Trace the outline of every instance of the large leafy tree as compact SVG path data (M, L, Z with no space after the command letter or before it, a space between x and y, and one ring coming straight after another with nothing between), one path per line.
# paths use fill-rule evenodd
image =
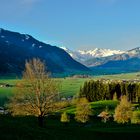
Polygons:
M57 108L56 102L59 100L58 88L58 84L55 80L50 77L50 75L46 70L45 64L38 59L37 59L33 58L35 59L26 62L25 67L25 71L23 72L23 76L21 80L16 84L15 91L16 91L14 95L10 100L10 102L8 105L9 110L10 110L13 115L34 115L38 117L39 125L42 126L43 126L43 118L48 114L51 112L55 111Z

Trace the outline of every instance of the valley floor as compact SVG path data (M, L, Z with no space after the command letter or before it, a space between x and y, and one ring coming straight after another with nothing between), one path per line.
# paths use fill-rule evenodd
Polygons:
M42 128L41 129L38 125L37 118L30 116L24 116L14 117L6 115L0 115L0 140L55 140L123 140L127 139L128 140L132 140L139 139L140 137L140 125L131 125L133 124L121 125L116 123L112 120L106 123L101 122L100 118L95 118L91 117L90 122L84 125L82 125L76 122L73 118L74 107L69 106L71 107L66 108L66 110L71 116L70 123L67 125L62 124L60 121L60 116L58 115L45 118L44 127ZM70 96L76 95L80 88L86 80L90 80L87 78L62 78L60 79L62 86L60 90L61 95L65 97ZM129 79L133 80L135 79L139 79L139 73L134 73L130 74L114 75L98 76L91 77L94 79L102 79L100 78L109 79ZM9 97L13 95L13 87L0 87L0 106L3 106L7 101ZM110 106L114 109L116 105L117 104L111 101L100 101L92 103L91 104L92 108L98 113L96 115L102 111L106 106ZM15 85L18 80L12 79L2 79L1 78L0 83L7 83L11 85Z

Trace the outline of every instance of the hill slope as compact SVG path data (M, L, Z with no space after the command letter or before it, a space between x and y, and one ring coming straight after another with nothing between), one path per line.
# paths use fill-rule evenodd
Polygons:
M5 30L4 29L0 29L0 73L21 73L21 72L24 68L25 61L31 59L35 57L45 61L49 71L50 71L53 73L76 72L81 71L85 72L86 71L90 71L88 68L76 61L67 53L64 50L57 47L56 46L52 46L48 44L46 44L35 39L31 36L26 34L22 34Z

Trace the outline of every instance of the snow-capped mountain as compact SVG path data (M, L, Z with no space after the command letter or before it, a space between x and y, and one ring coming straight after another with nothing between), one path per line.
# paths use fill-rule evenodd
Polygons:
M115 69L117 69L124 66L124 63L128 63L130 64L129 70L131 71L132 68L134 70L134 67L136 68L135 69L139 68L136 64L135 67L134 64L134 63L137 64L139 63L140 55L140 47L135 48L127 51L114 50L106 49L102 49L96 48L92 50L84 50L73 51L68 49L64 47L61 48L65 50L65 51L71 55L71 57L81 63L87 66L87 67L91 67L92 69L98 66L102 68L102 67L109 66L109 69L116 66L117 68ZM126 65L125 64L125 69L126 69L127 69ZM123 69L122 71L124 71L124 68ZM118 64L119 62L119 66ZM131 68L130 70L130 66ZM127 70L125 70L126 72Z
M64 49L67 53L70 53L68 54L72 56L70 57L72 57L76 60L84 64L85 64L85 60L86 61L93 58L97 58L106 57L114 55L122 54L125 52L123 51L118 50L104 49L96 48L92 50L83 50L73 51L67 48L63 47L60 48Z
M105 49L95 48L95 49L86 51L82 51L80 49L78 52L82 55L90 55L92 57L104 57L113 55L117 54L121 54L125 52L124 51L116 50Z
M101 58L97 60L93 59L89 61L88 60L88 65L89 63L91 67L90 67L93 71L97 72L101 72L103 74L109 74L122 73L135 72L140 71L140 47L136 47L138 48L135 48L131 50L129 50L122 54L108 57L104 57L104 59ZM96 63L95 62L97 63L98 61L98 65L92 65Z

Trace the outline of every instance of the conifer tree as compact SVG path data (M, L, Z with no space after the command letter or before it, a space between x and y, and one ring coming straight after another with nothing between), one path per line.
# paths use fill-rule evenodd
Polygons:
M85 123L89 120L89 116L91 115L92 111L91 112L91 107L87 99L85 98L80 98L78 102L77 101L76 109L75 118L78 122Z
M114 117L114 121L116 121L118 123L122 123L123 124L129 122L130 118L131 120L132 112L132 106L130 102L128 100L126 95L122 96L121 99L120 104L116 107Z

